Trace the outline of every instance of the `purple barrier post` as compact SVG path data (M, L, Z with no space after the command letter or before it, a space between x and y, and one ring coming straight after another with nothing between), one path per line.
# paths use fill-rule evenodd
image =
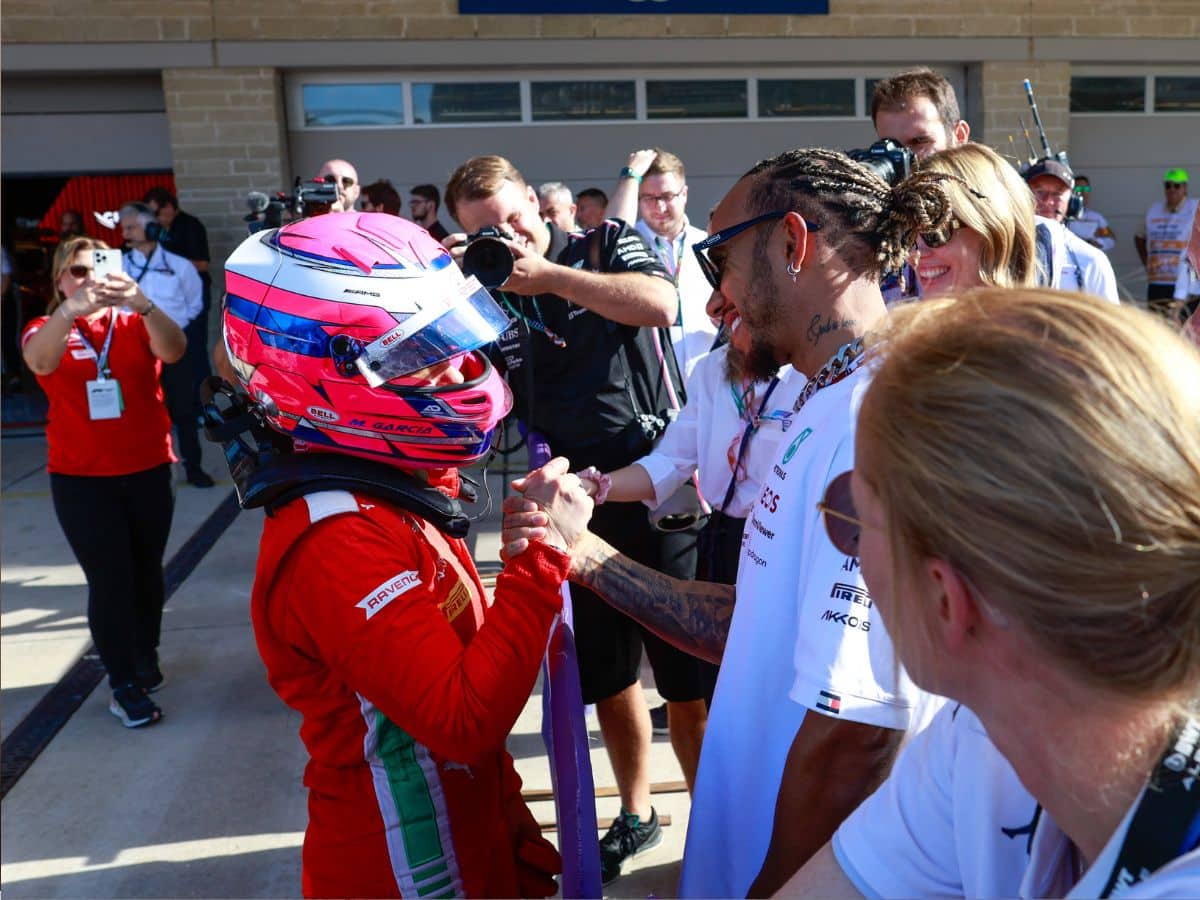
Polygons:
M563 610L552 626L543 663L542 734L549 758L563 868L561 879L562 898L600 898L602 891L599 864L597 817L587 732L576 658L569 587L563 583ZM522 432L526 434L530 469L539 468L552 458L550 446L538 432L526 431L522 424Z

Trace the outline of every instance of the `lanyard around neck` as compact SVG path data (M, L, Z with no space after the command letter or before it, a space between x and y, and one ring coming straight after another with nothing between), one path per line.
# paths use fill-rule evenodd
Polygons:
M115 307L110 307L109 327L101 350L98 354L94 346L88 339L84 332L76 322L75 327L79 337L84 344L92 353L96 361L98 373L101 378L106 378L110 373L107 363L115 328L117 313Z
M157 242L149 254L145 258L145 262L140 271L135 277L135 281L139 284L149 269L152 260L155 252L159 249Z

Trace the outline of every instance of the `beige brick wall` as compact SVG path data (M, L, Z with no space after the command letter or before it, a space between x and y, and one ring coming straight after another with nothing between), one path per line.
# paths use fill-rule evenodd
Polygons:
M1035 5L1026 0L854 0L831 0L827 16L458 16L458 0L169 0L5 0L0 36L4 42L46 42L351 39L409 39L587 37L841 36L850 37L960 36L983 37L1152 37L1179 38L1200 35L1200 4L1193 0L1041 0Z
M1047 135L1054 150L1069 149L1069 112L1070 64L1057 62L985 62L982 67L983 134L972 136L1006 155L1011 154L1009 139L1011 134L1018 158L1025 159L1028 151L1020 125L1022 116L1040 157L1043 153L1023 87L1023 79L1030 78L1038 107Z
M219 265L246 236L244 195L251 190L274 191L290 179L281 75L270 68L164 69L163 86L169 123L175 178L181 207L199 217L208 226L216 297L223 291L223 272Z

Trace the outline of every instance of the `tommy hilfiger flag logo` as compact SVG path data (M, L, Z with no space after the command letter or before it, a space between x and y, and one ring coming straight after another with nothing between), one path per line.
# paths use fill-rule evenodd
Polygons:
M828 712L835 714L840 714L841 700L840 695L823 690L819 692L820 698L816 704L816 708Z

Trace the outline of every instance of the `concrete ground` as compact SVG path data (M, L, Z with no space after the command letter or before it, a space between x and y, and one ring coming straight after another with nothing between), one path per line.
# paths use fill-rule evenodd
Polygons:
M4 798L0 815L0 884L6 897L291 897L300 895L300 847L306 820L306 792L301 782L306 755L297 734L300 719L271 692L254 646L248 608L262 513L240 513L166 605L161 653L168 684L156 697L166 714L163 723L141 730L125 730L107 711L109 695L105 681L93 692ZM86 585L54 518L45 468L45 440L37 432L6 428L0 447L0 574L0 724L5 738L90 644L85 617ZM687 792L674 790L653 797L659 814L671 816L661 847L634 862L604 896L635 898L675 896L689 807ZM176 513L166 557L168 561L232 489L216 447L205 445L206 468L219 479L216 489L199 490L178 479ZM550 775L540 733L540 685L516 725L508 743L527 791L550 791ZM497 559L501 476L490 476L496 507L472 532L476 561L494 567ZM682 778L666 737L656 737L651 756L651 781L666 786ZM615 784L594 718L589 719L597 793ZM602 829L616 814L620 803L614 795L596 801ZM531 803L539 821L554 821L552 801Z

